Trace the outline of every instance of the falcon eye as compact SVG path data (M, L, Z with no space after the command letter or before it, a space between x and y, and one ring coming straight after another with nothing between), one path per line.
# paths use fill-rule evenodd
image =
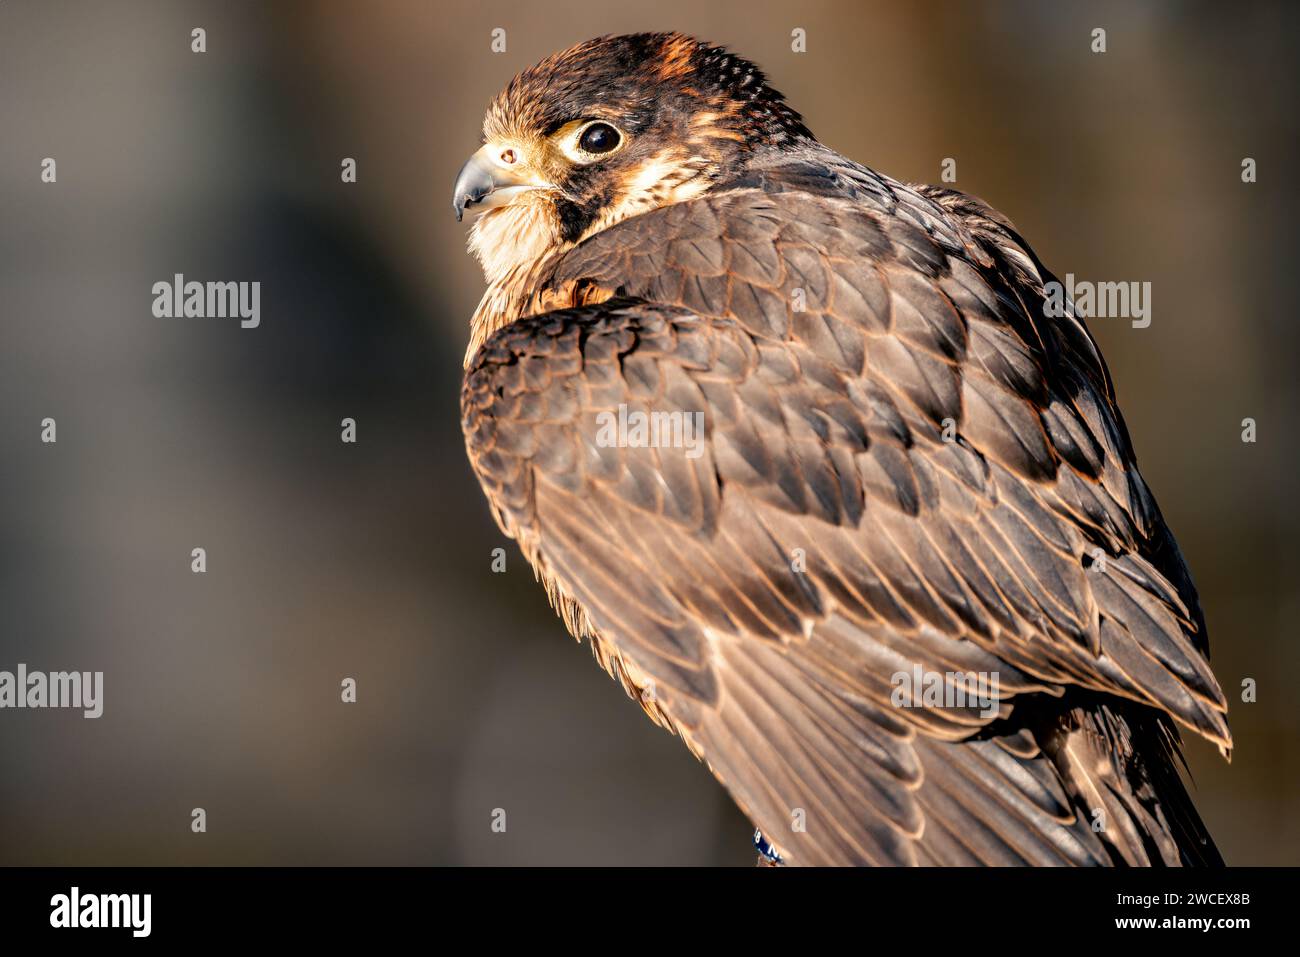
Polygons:
M617 148L621 141L621 137L618 131L611 125L601 122L596 122L588 126L582 133L578 143L579 148L587 153L598 155L608 153Z

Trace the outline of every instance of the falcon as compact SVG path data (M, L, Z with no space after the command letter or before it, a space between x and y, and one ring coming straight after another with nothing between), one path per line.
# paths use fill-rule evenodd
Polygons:
M468 241L488 284L471 322L461 406L468 458L503 532L517 541L568 629L643 708L708 766L759 830L755 839L770 860L799 865L1187 865L1223 863L1181 780L1181 727L1230 752L1226 699L1209 667L1204 615L1182 555L1139 471L1107 367L1081 317L1044 307L1053 278L1005 216L952 189L899 183L823 146L752 62L681 34L653 33L591 39L518 74L488 106L481 145L454 183L454 213L477 213Z

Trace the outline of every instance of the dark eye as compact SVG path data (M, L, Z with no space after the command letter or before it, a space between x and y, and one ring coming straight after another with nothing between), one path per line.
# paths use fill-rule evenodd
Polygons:
M603 154L612 151L619 145L621 137L618 131L610 125L602 122L596 122L587 127L581 135L578 146L585 152L592 154Z

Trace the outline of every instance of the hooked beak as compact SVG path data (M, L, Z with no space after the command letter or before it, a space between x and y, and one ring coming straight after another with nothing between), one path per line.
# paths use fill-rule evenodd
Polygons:
M459 171L453 190L453 209L459 223L465 210L474 206L481 207L479 211L506 205L516 196L529 190L554 188L552 184L534 179L518 169L518 163L511 163L504 157L516 155L510 150L503 151L499 145L487 144L474 153Z

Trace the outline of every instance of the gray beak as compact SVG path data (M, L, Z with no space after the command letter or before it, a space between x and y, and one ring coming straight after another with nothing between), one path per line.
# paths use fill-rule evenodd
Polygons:
M472 155L459 172L453 190L453 207L457 221L461 220L466 209L477 206L482 211L507 204L517 195L527 190L551 188L551 184L537 181L523 175L503 158L501 148L488 143Z

